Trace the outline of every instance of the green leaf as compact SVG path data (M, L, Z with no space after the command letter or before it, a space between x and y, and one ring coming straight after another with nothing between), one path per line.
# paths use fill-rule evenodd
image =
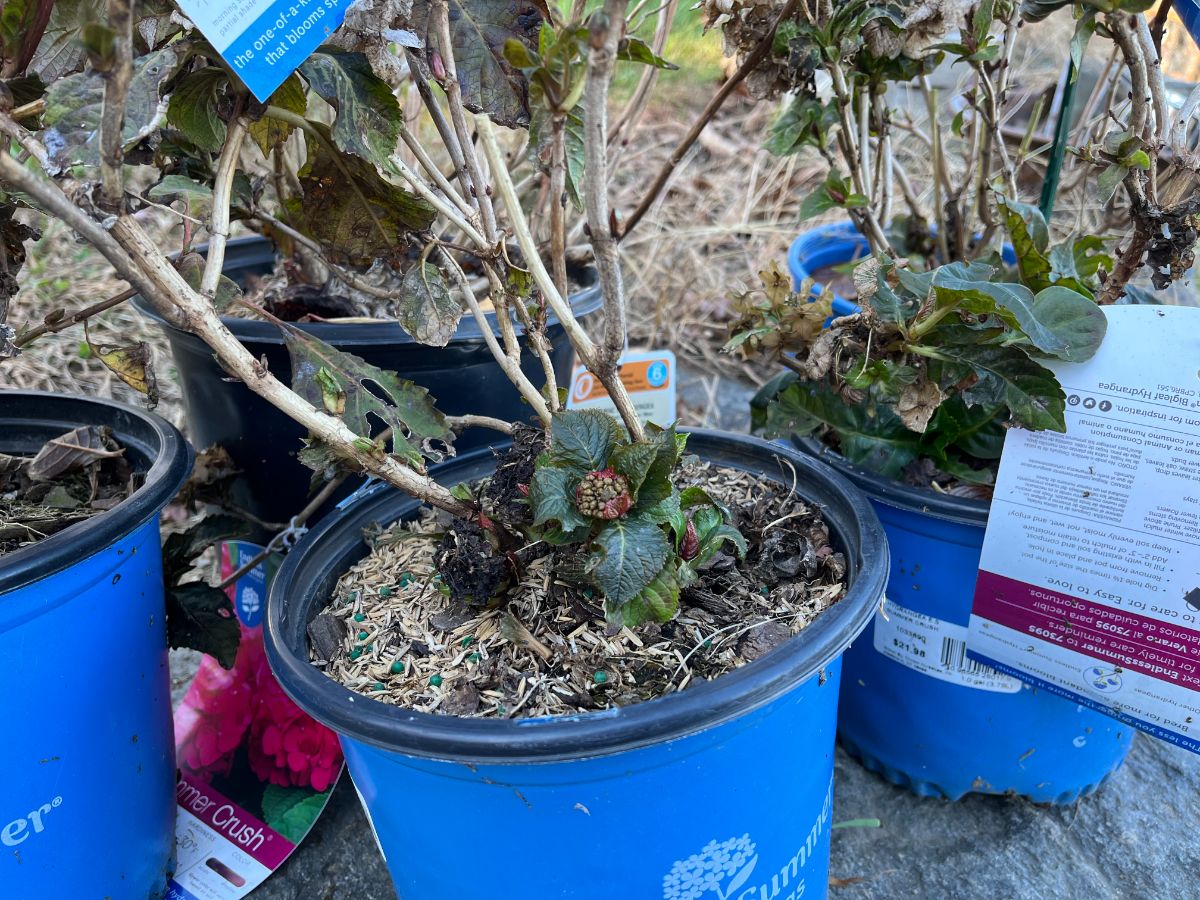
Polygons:
M619 602L607 597L605 605L608 621L617 625L633 628L649 621L668 622L678 611L681 586L673 564L667 563L636 596L626 602Z
M549 454L553 463L573 470L578 476L605 468L619 434L620 427L611 415L601 410L564 410L554 415L551 424L551 438Z
M399 235L428 230L437 216L434 208L415 195L382 179L373 164L356 156L337 153L320 140L309 141L309 159L298 175L304 197L289 197L285 204L291 223L322 244L335 262L356 265L369 265L377 259L394 255ZM327 133L324 125L316 124L317 130Z
M799 221L804 222L838 206L837 202L833 200L826 187L822 185L805 197L801 204L799 212Z
M647 475L659 452L659 445L650 441L622 445L611 454L610 465L615 471L625 476L629 483L631 493L636 497Z
M564 130L565 184L570 201L578 209L582 209L582 188L585 166L584 126L582 105L576 104L565 117ZM553 140L552 113L543 102L533 108L530 129L530 155L538 167L548 174L551 161Z
M952 394L938 408L926 433L932 438L930 447L939 463L945 459L948 451L953 447L980 460L999 459L1004 441L1003 419L1006 413L1002 406L968 405L959 394Z
M426 389L372 365L352 354L335 348L296 327L285 323L280 326L292 363L292 389L314 406L322 408L331 384L345 394L345 407L341 417L348 427L364 439L372 435L372 417L393 429L391 452L413 466L421 466L423 452L435 458L441 455L430 445L434 440L450 445L454 438L441 412L436 409ZM370 392L368 384L377 388L381 395ZM327 370L320 381L317 376L322 369Z
M215 153L221 150L225 142L227 127L219 112L222 96L229 85L229 77L222 68L205 68L187 75L175 87L170 97L167 115L168 123L183 133L185 137L202 150Z
M212 204L212 190L210 186L196 182L186 176L177 173L165 176L147 191L146 198L159 203L168 204L176 200L185 200L188 212L195 217L207 216Z
M547 464L538 464L530 481L529 503L534 515L534 526L556 521L564 532L572 532L589 527L591 523L578 512L575 504L574 491L579 479L568 470Z
M1100 266L1104 266L1110 272L1114 264L1114 258L1106 252L1107 245L1104 239L1095 235L1087 235L1077 239L1071 243L1071 252L1074 259L1074 271L1081 278L1092 278L1096 275Z
M644 517L631 515L610 522L598 532L593 542L598 552L591 569L592 580L603 593L611 609L613 604L621 604L636 597L660 571L671 553L670 544L661 527Z
M617 56L619 60L635 62L661 69L670 70L677 70L679 66L654 53L651 47L643 39L631 37L624 40L618 50Z
M1038 208L1012 201L997 194L997 204L1014 249L1022 281L1035 292L1050 285L1051 264L1045 255L1048 238L1048 232L1045 220Z
M527 85L524 73L505 58L504 48L506 41L515 40L532 49L537 48L542 22L550 19L549 11L541 0L449 0L451 42L464 104L470 111L487 114L497 124L512 128L527 126L531 118L527 102ZM415 0L411 17L413 30L420 35L430 34L429 17L431 5L428 0Z
M1114 163L1108 166L1100 175L1097 180L1097 197L1102 205L1109 202L1128 174L1130 170L1128 166Z
M1088 44L1096 29L1096 9L1084 7L1083 15L1077 20L1070 44L1070 55L1074 68L1076 79L1083 66L1083 58Z
M1103 312L1093 300L1065 287L1055 285L1044 289L1037 294L1025 320L1023 312L1017 316L1023 330L1038 348L1061 359L1072 362L1081 362L1091 358L1100 346L1106 332L1107 320ZM1033 339L1031 332L1035 323L1043 339L1042 344Z
M655 426L648 426L644 442L655 448L655 455L648 468L639 489L637 499L632 511L637 513L656 505L670 495L674 489L670 478L683 452L680 439L686 440L686 436L677 434L673 426L662 431Z
M704 506L697 509L693 515L692 520L699 543L699 548L696 554L688 563L695 570L711 559L722 547L726 541L733 543L739 557L744 558L747 552L747 544L743 535L727 521L726 514L714 506Z
M201 287L205 262L204 258L196 253L187 253L176 262L176 267L185 280L194 290L199 291ZM213 299L213 304L218 312L223 312L238 299L243 296L242 288L234 281L226 275L221 275Z
M47 93L41 138L46 147L55 174L75 165L99 166L99 144L97 139L102 113L105 78L101 73L89 71L60 79L51 84ZM155 131L165 119L168 103L160 97L160 89L177 71L182 59L180 51L171 46L136 59L127 97L125 121L122 131L122 147L128 149Z
M265 115L258 120L249 124L248 133L266 156L271 150L285 142L293 131L293 125ZM297 75L293 72L268 99L267 105L274 106L304 116L307 110L307 94L303 83Z
M404 275L400 287L401 295L395 310L396 316L404 330L420 343L443 348L455 333L463 311L459 302L451 296L443 274L436 266L427 263L413 266Z
M870 402L849 406L822 384L795 382L782 391L774 402L768 405L763 425L766 437L775 437L810 434L822 426L829 428L838 434L840 452L850 461L889 477L897 477L918 454L919 436L907 429L896 415L885 406Z
M332 141L341 151L371 162L382 171L389 171L393 165L390 160L399 139L403 116L400 106L389 85L375 75L365 55L326 47L308 57L298 70L314 91L338 112L331 130Z
M298 844L308 832L328 800L332 787L321 793L315 793L308 788L284 787L274 784L265 784L262 800L263 817L266 825L294 844Z
M240 627L229 598L224 591L201 582L190 582L165 588L168 639L170 647L193 649L214 657L224 669L231 669L235 662L241 635Z
M995 393L1001 398L1017 421L1031 430L1065 431L1065 396L1053 373L1029 357L1017 347L1003 347L988 345L944 345L924 350L928 355L969 366L982 378L990 378L997 389Z

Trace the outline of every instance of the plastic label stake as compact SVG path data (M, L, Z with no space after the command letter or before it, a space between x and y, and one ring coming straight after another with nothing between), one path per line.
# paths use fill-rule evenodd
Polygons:
M619 362L619 374L642 420L665 427L676 421L676 358L671 350L627 351L621 355ZM616 409L604 387L596 377L582 366L575 364L567 403L568 409L603 409L616 415Z
M179 6L205 36L238 77L260 102L266 103L274 91L342 24L346 10L354 0L229 0L213 3L202 0L180 0Z
M1102 712L1197 753L1200 748L1200 308L1134 305L1107 307L1108 332L1096 356L1084 363L1051 364L1065 392L1067 433L1013 429L1007 433L984 543L968 636L969 654L1008 674Z

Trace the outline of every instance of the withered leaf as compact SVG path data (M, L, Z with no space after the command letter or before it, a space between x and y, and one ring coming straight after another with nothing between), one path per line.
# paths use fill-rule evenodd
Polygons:
M291 124L265 115L260 119L249 124L248 133L265 155L288 139L293 129ZM307 99L304 86L296 74L291 74L268 100L268 104L303 116L307 109Z
M543 21L550 21L550 13L543 0L449 0L449 15L452 47L464 104L470 111L485 113L496 123L511 128L527 126L530 120L527 82L524 73L505 58L504 45L509 40L517 40L532 50L538 47L538 37ZM422 37L429 35L431 3L427 0L414 0L411 27ZM435 44L427 39L426 47Z
M454 334L463 312L462 306L450 293L442 272L435 266L428 264L412 266L402 279L400 297L396 307L396 315L403 329L420 343L440 347L445 346Z
M65 474L86 467L104 459L123 455L124 451L116 444L107 426L82 426L46 442L26 468L26 473L32 481L51 481Z
M89 71L62 78L52 83L47 94L41 135L56 173L74 165L99 165L99 145L98 136L103 105L105 76L100 73ZM159 95L162 85L176 73L182 61L182 53L172 45L134 60L134 73L127 96L125 122L122 131L122 146L128 148L154 132L165 119L168 102Z
M415 195L382 179L373 164L357 156L331 150L326 126L317 124L316 128L324 132L327 140L310 140L308 161L298 174L304 198L288 198L286 205L289 220L302 231L323 245L332 261L352 265L369 265L376 259L393 255L404 234L428 230L437 215L434 208Z
M94 354L104 365L126 384L140 393L146 395L149 404L152 408L157 404L159 397L149 346L144 342L121 346L95 346L89 340L88 345Z
M898 398L895 409L901 420L908 429L917 433L924 433L930 420L945 397L937 384L931 381L925 381L907 385Z

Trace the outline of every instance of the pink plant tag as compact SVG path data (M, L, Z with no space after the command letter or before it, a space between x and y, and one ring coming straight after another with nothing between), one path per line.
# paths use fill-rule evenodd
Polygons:
M178 773L177 869L166 896L172 900L195 900L200 897L236 900L247 895L283 863L312 827L325 806L343 768L343 757L336 734L306 715L287 697L267 666L261 625L267 586L277 566L279 560L271 556L226 588L242 629L234 668L225 671L211 656L205 656L174 717ZM221 577L226 578L263 549L244 541L220 544Z

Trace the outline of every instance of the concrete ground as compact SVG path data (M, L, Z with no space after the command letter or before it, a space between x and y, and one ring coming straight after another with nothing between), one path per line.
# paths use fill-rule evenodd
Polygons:
M838 749L835 783L835 822L878 817L880 828L847 828L833 831L831 875L856 882L830 888L831 900L867 900L908 897L936 900L1179 900L1200 896L1200 846L1191 829L1200 810L1200 757L1140 734L1126 763L1098 793L1069 807L1049 808L1002 797L971 796L957 803L916 797L865 770ZM319 822L290 860L251 896L255 900L396 900L396 893L346 774Z
M1125 765L1096 794L1068 807L1040 807L1022 800L974 795L958 802L920 798L863 769L839 749L836 762L834 822L878 818L880 828L844 828L833 831L831 874L838 881L829 891L833 900L913 897L934 900L1184 900L1200 897L1200 846L1191 829L1200 815L1200 756L1139 734ZM396 894L347 774L312 832L283 867L251 896L257 900L396 900ZM684 409L705 411L703 424L744 432L749 388L683 371L680 380ZM651 900L655 898L613 898L617 900Z

